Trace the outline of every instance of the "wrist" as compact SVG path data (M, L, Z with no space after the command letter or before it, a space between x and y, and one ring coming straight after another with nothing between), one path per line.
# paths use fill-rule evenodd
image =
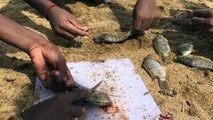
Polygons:
M47 9L45 15L45 17L48 21L49 19L49 15L52 9L57 8L55 7L59 7L57 5L53 3L53 4L50 5Z

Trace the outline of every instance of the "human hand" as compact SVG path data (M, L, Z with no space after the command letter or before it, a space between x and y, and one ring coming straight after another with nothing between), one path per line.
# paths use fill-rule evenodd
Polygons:
M155 0L137 0L137 4L136 2L133 13L133 29L137 31L141 31L143 32L144 30L148 30L151 26L157 14L157 11L156 4Z
M59 36L69 40L73 40L74 37L79 36L85 36L89 34L88 31L88 29L81 24L73 15L69 13L65 10L58 7L53 7L48 13L48 17L51 25L55 34Z
M203 9L199 10L193 12L192 25L191 23L192 27L194 27L196 29L198 29L204 31L213 32L213 9Z
M66 65L66 63L65 59L61 53L58 48L51 43L48 42L47 44L38 45L30 49L28 53L30 56L34 66L37 74L42 83L47 89L51 89L54 92L61 91L65 91L66 89L70 89L74 83L73 77L72 77L68 68Z
M85 112L85 109L80 107L78 107L71 105L71 103L78 100L82 98L88 97L90 94L90 92L85 90L81 90L83 91L76 91L65 93L61 93L56 96L52 98L37 104L29 108L19 115L24 120L71 120L77 117L81 117Z

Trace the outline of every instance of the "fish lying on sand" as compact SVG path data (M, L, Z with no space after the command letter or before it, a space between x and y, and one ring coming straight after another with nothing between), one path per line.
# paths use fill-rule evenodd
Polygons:
M186 43L179 45L177 48L178 54L182 56L186 56L192 53L194 51L193 47L194 49L194 45L190 43Z
M188 66L193 67L200 69L211 70L213 70L213 61L205 59L197 58L198 57L184 56L178 56L177 59L177 61L183 64Z
M169 60L170 50L171 52L170 47L168 43L168 41L164 36L160 35L156 35L158 36L154 39L153 44L156 51L159 55L160 56L161 56L164 62L168 62Z
M159 85L160 88L165 95L171 96L175 96L176 94L176 92L168 87L166 73L163 67L161 67L161 66L157 61L153 59L151 55L148 55L148 56L144 58L144 60L142 64L142 66L147 72L153 80L156 79L158 79Z
M129 31L125 32L124 32L120 34L114 35L116 34L107 33L103 33L99 34L93 38L94 42L99 43L117 43L126 41L132 34L132 30Z

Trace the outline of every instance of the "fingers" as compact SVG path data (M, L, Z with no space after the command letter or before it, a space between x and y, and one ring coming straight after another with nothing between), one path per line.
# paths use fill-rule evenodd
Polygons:
M197 10L193 12L193 15L197 17L206 17L204 18L212 17L213 15L213 9L204 9L200 10Z
M80 117L86 112L84 108L80 107L72 106L70 106L69 112L70 116L75 117Z
M41 81L41 82L45 88L49 89L51 86L50 72L42 55L40 51L40 48L36 48L30 51L30 56L32 60L34 67L38 76Z
M74 80L66 64L66 62L64 58L61 58L57 63L56 69L59 70L62 80L65 84L66 88L68 89L72 87L74 83Z
M73 17L70 17L70 23L72 23L76 28L86 32L87 30L88 32L88 28L84 26L78 21L73 18L75 16L71 16Z
M63 91L67 90L66 89L65 85L61 77L61 75L59 71L55 70L53 71L51 71L51 82L52 80L51 85L51 90L54 92Z
M153 22L154 18L144 18L140 20L136 19L134 22L134 29L142 31L147 30L150 28Z
M72 102L80 99L83 98L90 96L90 92L87 90L80 90L82 91L77 91L65 93L64 96L65 97L67 102L70 103Z
M205 18L193 17L192 20L192 24L197 25L210 25L210 19L209 18Z
M200 30L212 32L213 30L213 19L207 18L203 18L193 17L192 20L192 26L195 28Z
M80 27L77 25L72 21L69 22L71 23L69 23L65 26L64 27L64 28L67 32L72 34L72 35L76 36L81 35L79 36L84 36L88 35L88 32L86 31L81 30L84 28L82 27ZM80 28L82 29L79 29Z

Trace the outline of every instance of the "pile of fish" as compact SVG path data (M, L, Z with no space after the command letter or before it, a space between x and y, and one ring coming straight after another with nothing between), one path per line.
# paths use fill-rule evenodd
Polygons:
M93 106L93 105L101 107L107 107L112 106L112 102L107 93L106 93L102 91L98 91L92 88L92 89L87 88L77 83L75 83L72 89L75 90L80 90L85 89L83 90L88 90L92 93L91 94L89 97L82 99L79 100L72 103L73 105L80 106Z
M213 70L213 61L209 60L210 59L205 59L198 57L193 56L189 55L193 52L195 52L194 47L195 46L191 43L185 43L178 46L177 49L178 54L177 55L177 62L181 63L188 66L200 69L211 70ZM168 87L166 73L164 69L160 64L158 61L154 60L152 56L150 55L148 55L148 56L144 58L142 65L142 66L147 72L153 80L156 79L158 79L159 85L160 88L165 95L174 96L176 95L176 92ZM168 41L165 37L161 35L157 35L157 36L153 41L153 45L156 52L160 57L162 57L163 62L168 63L170 54L171 51L169 46Z

